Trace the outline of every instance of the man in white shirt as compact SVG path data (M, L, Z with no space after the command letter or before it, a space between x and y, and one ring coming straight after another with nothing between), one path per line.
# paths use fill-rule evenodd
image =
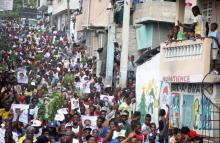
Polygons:
M195 37L198 38L204 37L206 36L205 34L205 30L204 25L205 25L201 14L200 11L199 7L198 6L194 6L192 9L192 12L194 16L194 23L189 26L183 24L178 21L178 25L190 30L194 31L195 33Z
M134 61L134 57L135 56L131 55L128 65L128 79L133 79L135 76L135 69L136 69Z

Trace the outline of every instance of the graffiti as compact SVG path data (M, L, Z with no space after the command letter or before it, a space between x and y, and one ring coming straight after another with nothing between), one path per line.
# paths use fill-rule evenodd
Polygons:
M201 123L200 114L201 116L200 102L198 98L196 98L194 102L194 120L193 125L194 129L201 129Z
M203 111L202 118L203 122L202 127L204 129L209 129L213 126L212 125L211 123L213 123L209 120L211 120L211 108L212 110L211 102L205 98L203 100Z
M179 94L173 94L172 97L172 103L170 107L170 126L171 128L175 127L179 127L180 111L180 98Z
M154 78L153 81L152 79L147 87L145 85L142 87L142 91L141 100L139 105L139 109L141 113L143 116L141 120L144 120L144 116L148 113L153 114L154 110L154 106L156 99L155 99L157 92L157 86L156 88L155 83Z
M171 88L170 83L166 82L162 82L160 92L160 98L159 96L160 100L160 106L162 107L168 104L169 105L171 105Z
M206 88L205 89L206 92L211 95L213 94L213 89L214 91L213 87L214 89L214 85L212 84L210 85Z
M171 86L172 92L179 92L194 93L201 93L201 88L203 87L199 84L172 84Z
M155 85L155 81L153 80L152 79L148 87L145 92L146 95L146 99L147 103L146 101L147 108L147 112L153 114L154 104L155 96L157 93L156 94L157 88Z

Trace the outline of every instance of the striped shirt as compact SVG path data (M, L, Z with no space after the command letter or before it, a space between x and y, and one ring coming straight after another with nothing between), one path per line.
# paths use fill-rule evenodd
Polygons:
M120 11L123 6L124 8L124 0L116 0L115 4L116 6L116 11Z

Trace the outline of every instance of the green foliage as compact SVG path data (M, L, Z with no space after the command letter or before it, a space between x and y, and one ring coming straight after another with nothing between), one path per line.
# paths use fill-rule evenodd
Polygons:
M11 45L4 37L0 37L0 57L1 55L0 59L4 58L2 56L2 52L5 51L12 51L10 56L9 57L8 62L7 60L8 64L4 63L6 64L0 64L0 65L1 70L5 71L8 70L8 65L12 66L13 64L14 68L18 67L18 62L17 62L19 58L18 56L14 54L14 50Z
M61 108L64 102L64 98L61 94L60 92L56 92L55 94L54 92L54 96L53 98L49 104L48 109L48 121L54 121L55 115L57 114L57 110Z
M35 56L35 60L38 61L42 61L43 57L44 58L43 54L38 54Z
M41 119L45 120L46 108L44 104L41 104L39 107L38 114L38 118Z
M65 74L64 78L63 79L63 86L66 88L68 88L72 90L74 89L74 84L73 86L74 80L75 78L73 74Z

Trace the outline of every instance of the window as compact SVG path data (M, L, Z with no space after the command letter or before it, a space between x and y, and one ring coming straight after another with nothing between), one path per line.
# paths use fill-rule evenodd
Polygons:
M204 1L202 4L202 14L204 18L205 21L211 23L212 17L212 9L213 11L212 4L213 6L212 0L206 0L208 1Z

